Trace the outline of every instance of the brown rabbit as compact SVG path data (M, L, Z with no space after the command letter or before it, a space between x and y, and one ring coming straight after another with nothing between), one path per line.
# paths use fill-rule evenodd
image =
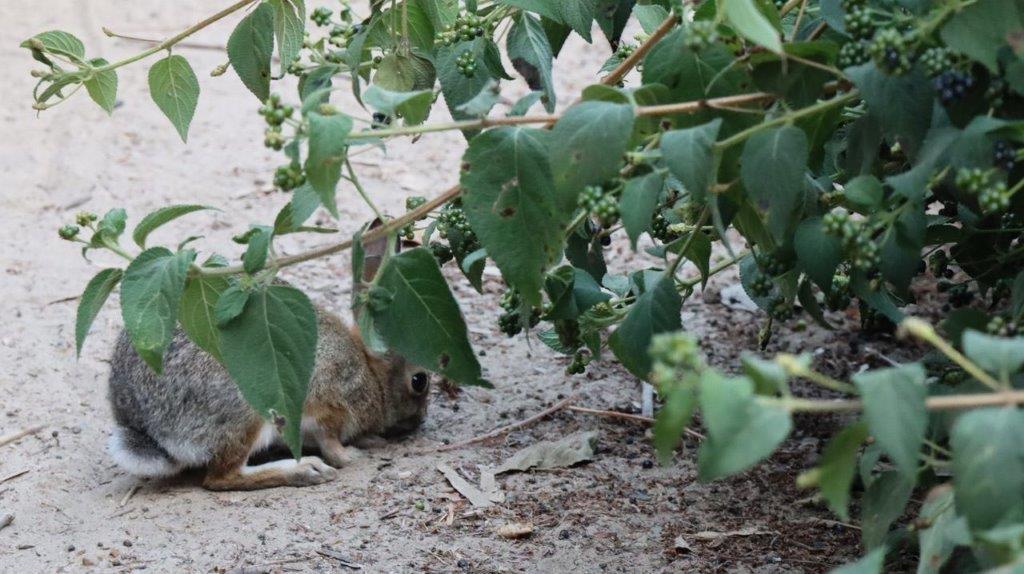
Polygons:
M178 331L164 356L163 374L156 375L133 350L126 333L122 332L113 355L108 395L117 425L108 447L115 461L127 471L138 476L169 476L189 467L206 467L205 487L217 490L240 490L321 484L337 477L336 469L358 457L358 451L343 444L361 436L376 434L393 435L414 431L425 419L430 375L394 354L376 355L367 348L356 329L347 327L340 318L318 306L318 338L315 365L303 411L302 426L304 441L319 448L322 457L281 460L249 467L249 456L279 441L278 430L247 403L223 366ZM371 280L380 264L387 240L381 240L367 245L363 281Z

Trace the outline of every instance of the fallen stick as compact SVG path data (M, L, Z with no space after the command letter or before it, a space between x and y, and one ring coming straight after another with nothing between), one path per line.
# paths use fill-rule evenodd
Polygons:
M13 443L27 436L35 434L45 428L45 425L38 425L40 426L33 427L4 436L0 436L0 447Z
M568 406L567 410L583 414L587 414L612 418L616 418L649 424L653 424L656 419L649 417L615 411L593 409L575 406ZM702 440L706 437L702 434L689 428L685 428L684 432L694 438Z
M526 419L494 430L488 433L467 440L437 448L436 451L448 451L457 449L474 444L497 438L514 430L525 427L567 407L576 397L572 395L556 403L550 407Z
M0 479L0 484L2 484L17 478L26 474L30 472L30 469L26 469L15 473Z

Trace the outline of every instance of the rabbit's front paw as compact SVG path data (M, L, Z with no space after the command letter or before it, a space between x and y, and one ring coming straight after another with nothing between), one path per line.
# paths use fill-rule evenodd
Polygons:
M333 480L338 477L338 472L318 457L303 457L298 463L291 474L293 482L296 486L305 486L325 483Z

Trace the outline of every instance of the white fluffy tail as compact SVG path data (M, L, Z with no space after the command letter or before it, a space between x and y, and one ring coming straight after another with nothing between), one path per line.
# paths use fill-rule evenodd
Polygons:
M131 474L142 477L164 477L173 475L179 472L182 467L175 461L149 436L133 429L117 426L112 434L108 443L108 451L118 465Z

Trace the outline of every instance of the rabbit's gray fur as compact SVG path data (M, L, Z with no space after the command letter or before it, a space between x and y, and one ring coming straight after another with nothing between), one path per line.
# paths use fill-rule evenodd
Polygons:
M131 473L146 476L167 476L187 467L209 466L208 482L215 465L219 474L234 473L236 481L219 485L224 488L259 488L267 486L316 483L265 477L261 483L239 481L249 467L243 467L248 454L267 446L276 430L247 403L223 366L191 341L179 329L165 353L162 374L156 375L135 352L126 333L122 332L113 355L109 385L109 399L117 426L111 439L110 450L116 461ZM361 435L411 431L421 423L426 413L428 392L416 393L409 387L410 376L419 371L395 355L377 356L368 351L356 331L350 330L338 317L318 307L318 340L315 365L304 409L303 427L305 436L324 450L325 441L333 440L337 447L334 459L324 456L335 467L343 460L340 441L349 441Z

